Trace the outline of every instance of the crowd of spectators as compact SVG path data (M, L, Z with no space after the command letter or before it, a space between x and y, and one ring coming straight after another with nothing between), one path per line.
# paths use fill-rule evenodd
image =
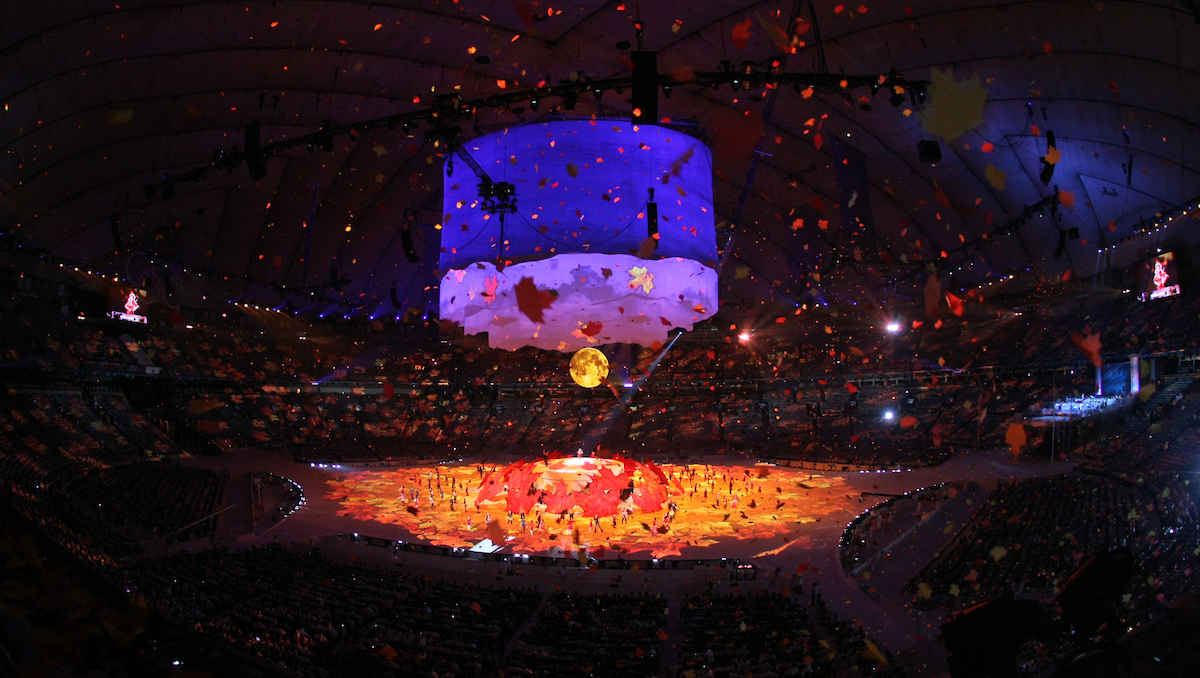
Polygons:
M1140 490L1094 476L1070 475L1002 483L956 537L908 586L918 607L970 604L1008 592L1050 594L1088 557L1132 544L1158 524L1155 517L1146 515Z
M1056 397L1085 391L1087 378L1082 369L1076 374L1034 374L1008 384L945 382L911 386L874 384L803 387L731 387L677 391L650 389L625 406L607 390L568 389L524 392L472 386L405 387L388 394L281 392L234 389L191 389L176 398L181 410L200 405L200 426L223 447L319 445L322 452L346 458L390 458L420 444L445 450L465 444L500 449L517 444L525 450L559 450L586 445L669 457L681 453L745 453L778 459L909 467L933 465L966 448L1003 446L1008 424L1023 421L1027 412Z
M1197 348L1200 296L1130 306L1128 298L1095 299L988 319L917 321L892 337L873 327L839 331L812 321L740 342L733 331L687 334L655 368L656 351L621 346L611 389L584 391L569 384L566 353L491 350L475 344L389 344L388 340L189 330L154 331L121 341L102 327L33 314L6 315L0 329L3 364L23 373L123 372L147 358L185 385L175 389L173 406L224 447L282 445L377 451L380 458L421 444L568 449L586 441L613 449L672 453L726 451L780 459L883 466L937 464L963 449L1004 447L1009 426L1056 398L1095 390L1087 368L1068 330L1087 323L1115 353ZM477 676L502 668L510 675L648 675L658 672L668 623L661 598L554 595L457 586L370 568L340 565L315 554L274 547L234 553L218 550L138 561L129 566L129 582L166 615L288 669L319 678L342 673ZM1071 456L1083 461L1082 471L1050 479L1003 482L959 534L906 588L915 608L956 609L1006 592L1048 599L1083 560L1121 545L1132 546L1141 570L1122 598L1122 618L1131 625L1147 621L1194 588L1191 568L1200 549L1200 520L1193 483L1198 416L1191 404L1200 385L1189 378L1158 379L1131 415ZM214 535L226 478L159 459L180 454L179 446L117 391L70 389L31 395L14 389L0 399L0 479L7 501L76 556L111 573L142 552L144 538L178 541ZM684 602L681 675L844 675L850 668L886 676L891 661L852 624L839 620L813 594L807 606L787 596L706 596ZM849 565L862 559L883 532L919 518L930 505L918 502L859 521L842 556ZM982 365L1031 368L999 377L951 378ZM621 403L616 392L654 369L654 378L632 403ZM331 381L351 385L344 393L310 392L309 385ZM1038 371L1034 365L1065 365L1066 370Z
M132 525L153 535L169 544L194 538L206 538L215 535L218 520L216 514L221 504L228 474L161 461L148 461L91 471L72 484L71 489L74 496L108 522L115 525Z
M970 485L972 481L960 481L952 483L937 485L890 498L859 515L844 531L839 550L843 569L851 573L884 549L889 540L895 539L923 521L951 499L955 498Z
M659 596L642 595L628 596L556 594L539 610L536 624L514 644L507 662L506 675L546 678L571 675L587 675L602 678L644 678L658 675L662 646L666 636L666 601Z
M1084 361L1070 335L1084 330L1098 332L1103 350L1121 354L1197 348L1200 334L1200 298L1190 294L1142 304L1127 294L1039 305L994 317L926 319L903 323L899 333L884 332L882 324L862 321L850 325L810 314L785 319L782 325L754 333L748 341L738 341L739 327L720 332L712 328L684 335L654 369L661 381L715 383L738 380L828 378L928 370L960 370L983 365L1009 367ZM119 370L137 362L130 352L137 349L174 377L253 383L307 383L332 379L400 384L505 384L568 385L567 354L525 348L517 351L490 350L477 341L430 345L420 337L358 332L321 334L305 331L300 323L284 323L269 330L168 327L140 334L132 344L108 333L101 325L32 312L4 315L14 323L3 331L9 364L42 368L93 369L109 364ZM647 373L660 352L631 346L615 357L623 365L621 379Z
M523 591L466 586L370 567L337 563L316 552L293 551L278 545L236 552L217 549L140 561L128 569L128 586L141 594L162 614L201 633L218 637L279 667L313 678L343 675L475 678L493 673L502 664L504 648L541 602L540 594Z
M677 678L732 678L749 675L775 677L800 676L828 677L852 675L889 677L906 675L894 659L867 638L860 626L840 618L829 609L821 595L813 587L806 597L802 581L796 590L779 593L736 595L707 594L692 597L683 602L681 610L682 641L679 649L680 665Z

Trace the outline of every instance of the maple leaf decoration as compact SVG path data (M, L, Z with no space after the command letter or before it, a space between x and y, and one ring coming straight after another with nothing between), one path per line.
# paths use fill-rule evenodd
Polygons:
M738 49L745 49L747 42L751 36L750 28L752 24L752 19L747 19L743 22L735 25L732 30L731 37L734 44Z
M587 336L593 337L599 334L603 327L603 323L593 321L583 325L580 329L581 333Z
M1006 184L1007 173L1001 170L991 163L985 167L985 177L988 179L989 183L999 190L1005 190Z
M937 311L942 293L942 287L939 280L936 275L930 275L924 288L924 293L925 309L926 315L932 317Z
M550 307L556 296L550 291L538 289L532 278L523 277L514 288L516 293L519 310L531 320L536 323L544 323L544 311Z
M1101 339L1099 333L1092 333L1085 330L1085 334L1073 333L1071 335L1072 342L1085 354L1095 367L1099 368L1102 366L1101 347Z
M935 67L931 73L931 80L928 90L931 102L924 110L918 113L923 130L929 133L937 135L949 142L983 122L982 114L987 98L987 91L982 85L978 73L962 81L957 81L950 70L942 70Z
M644 292L649 293L654 287L653 280L655 276L651 273L649 273L646 267L635 266L631 268L629 272L632 278L629 284L630 288L642 287Z
M1027 435L1023 424L1017 423L1009 424L1005 437L1005 442L1012 450L1014 454L1019 454L1022 447L1024 447L1027 441Z
M667 185L671 176L679 178L681 174L682 167L686 164L693 158L695 150L695 144L673 162L662 178L662 184Z
M964 312L963 300L960 298L949 292L945 292L947 302L952 313L956 316L961 317Z

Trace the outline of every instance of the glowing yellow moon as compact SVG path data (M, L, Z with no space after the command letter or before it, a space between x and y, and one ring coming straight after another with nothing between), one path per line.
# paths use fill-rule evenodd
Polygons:
M601 384L607 377L609 373L609 366L608 361L604 353L595 348L585 347L576 352L571 359L569 371L574 381L579 385L586 388L593 388Z

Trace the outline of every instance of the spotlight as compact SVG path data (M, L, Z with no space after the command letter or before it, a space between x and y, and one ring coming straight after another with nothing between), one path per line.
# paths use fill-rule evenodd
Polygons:
M885 421L893 421L895 416L894 412L890 410L884 412L883 417Z
M895 321L892 321L887 324L886 329L888 333L895 334L899 332L901 328L900 323Z
M664 97L670 98L672 91L671 85L663 85L662 89Z
M540 102L538 98L535 97L530 100L530 107L532 111L537 111L540 104Z
M751 333L747 331L742 331L738 336L739 342L743 344L747 344L750 340L751 336Z

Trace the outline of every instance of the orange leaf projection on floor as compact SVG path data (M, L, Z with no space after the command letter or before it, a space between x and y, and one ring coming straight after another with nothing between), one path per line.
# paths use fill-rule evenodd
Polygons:
M426 543L448 547L470 547L487 538L504 543L516 553L542 553L556 547L568 552L584 545L597 558L610 551L627 555L646 551L654 557L678 556L686 546L711 546L724 538L761 540L785 536L802 524L835 518L845 519L859 510L843 478L769 466L725 467L699 465L658 467L670 489L659 511L642 512L634 496L617 507L633 508L626 513L596 518L585 517L586 501L574 505L566 514L545 512L545 504L537 504L525 514L524 527L519 513L508 514L505 492L474 506L482 482L503 472L505 467L464 465L381 470L365 469L328 481L327 498L339 502L338 515L398 525ZM560 474L554 478L565 482L552 487L531 476L525 487L537 487L538 494L582 490L586 484ZM531 461L529 473L545 476L545 464ZM636 493L642 476L641 469L633 474ZM671 502L675 503L674 515L668 520ZM601 460L606 467L614 460Z

